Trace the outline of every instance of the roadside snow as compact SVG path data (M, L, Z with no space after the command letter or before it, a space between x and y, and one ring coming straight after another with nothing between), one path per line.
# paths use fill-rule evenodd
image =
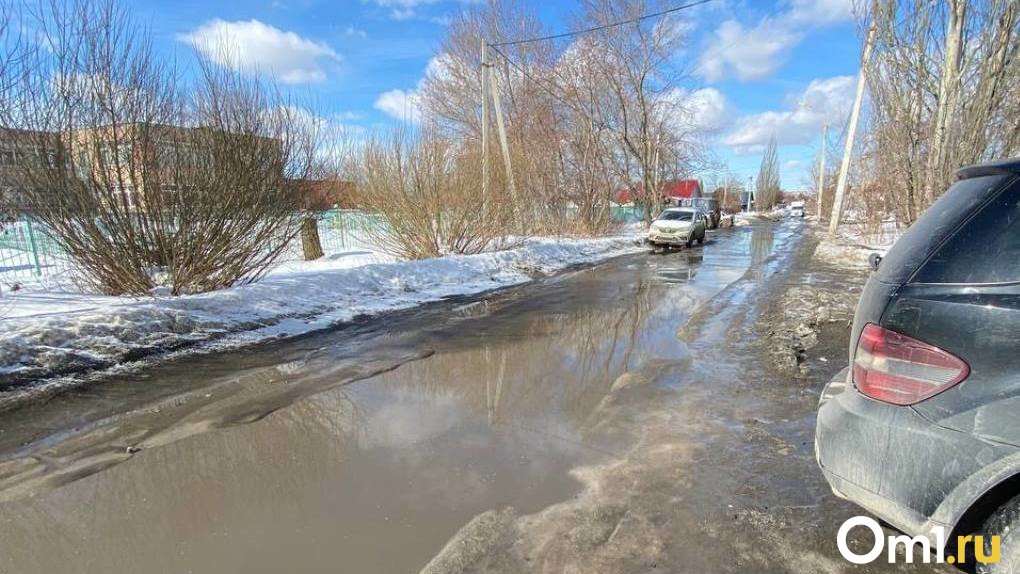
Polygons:
M819 259L835 265L858 268L867 268L870 254L875 253L884 256L905 229L894 221L887 221L877 226L852 223L842 225L835 237L828 236L824 230L818 230L823 236L816 249L815 254Z
M787 217L786 213L780 209L774 209L776 210L764 211L740 212L733 214L733 225L738 226L744 226L765 221L777 221Z
M305 333L360 316L409 307L455 295L466 295L527 282L537 273L549 273L640 249L633 234L600 239L532 239L515 249L470 256L454 256L418 261L400 261L369 251L346 251L312 262L287 262L256 284L193 296L137 298L88 296L77 293L68 285L27 285L15 292L5 290L0 300L0 388L14 386L37 378L111 366L143 356L175 350L194 343L217 340L240 344Z

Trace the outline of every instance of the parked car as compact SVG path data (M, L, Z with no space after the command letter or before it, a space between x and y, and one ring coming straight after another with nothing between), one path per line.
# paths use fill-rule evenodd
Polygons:
M718 229L721 219L721 211L719 201L711 197L700 197L687 200L691 207L699 209L706 214L708 221L708 229Z
M911 536L930 535L932 527L944 526L947 542L959 534L982 534L987 548L991 535L1001 536L1001 563L975 565L978 572L1020 572L1020 158L961 169L958 181L905 232L884 258L872 257L874 272L864 288L853 322L848 367L823 391L817 421L815 445L818 463L835 493L856 503Z
M795 201L790 203L790 215L793 217L798 217L803 218L805 215L805 201Z
M654 247L668 248L683 245L690 247L696 240L700 245L704 242L707 228L708 216L699 209L687 207L669 208L662 211L652 223L648 231L647 242Z

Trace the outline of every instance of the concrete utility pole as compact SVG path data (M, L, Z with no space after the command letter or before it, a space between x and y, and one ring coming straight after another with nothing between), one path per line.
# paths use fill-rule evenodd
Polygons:
M946 134L950 117L955 111L958 98L962 57L961 47L963 38L967 2L963 0L951 0L950 5L943 63L939 86L935 128L930 143L926 172L924 194L929 201L934 199L937 193L935 188L941 171L944 158Z
M877 2L872 2L871 19L864 47L855 98L850 117L845 146L830 219L829 234L835 234L842 216L843 208L852 152L866 83L866 71L877 31Z
M506 131L503 117L500 94L494 77L490 75L488 84L492 94L494 108L493 111L495 115L499 139L505 167L508 188L514 208L515 215L517 215L519 225L523 225L518 212L519 203L517 201L516 189Z
M823 210L824 187L825 175L826 144L827 138L828 123L826 122L823 126L822 136L818 182L817 203L817 218L821 221Z
M489 184L489 159L488 154L489 106L487 93L489 72L488 57L488 45L483 37L481 49L481 101L482 105L481 118L481 143L482 165L482 190L481 188L483 211L487 204L489 196L488 190Z

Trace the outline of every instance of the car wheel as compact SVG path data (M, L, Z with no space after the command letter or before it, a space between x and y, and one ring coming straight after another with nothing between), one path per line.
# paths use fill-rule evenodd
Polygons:
M1020 574L1020 495L1012 499L1000 508L987 520L979 533L983 537L984 549L983 556L991 556L992 546L991 547L992 536L1000 536L1000 558L997 563L989 564L976 563L976 573L981 574Z
M694 241L694 235L693 230L688 236L686 240L685 245L687 248L691 247Z

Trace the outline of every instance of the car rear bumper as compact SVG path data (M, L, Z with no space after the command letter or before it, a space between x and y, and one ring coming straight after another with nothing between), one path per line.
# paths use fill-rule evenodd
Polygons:
M900 530L913 536L930 533L932 527L940 524L924 513L921 508L929 489L940 486L929 482L920 482L911 477L903 484L897 484L901 465L889 464L889 457L901 455L899 447L890 452L890 443L912 445L911 438L920 438L927 433L911 427L913 423L927 424L908 408L884 404L863 396L850 384L848 369L844 369L826 387L822 393L816 428L815 445L816 458L825 478L836 495L851 501ZM904 455L925 446L919 443L904 450ZM919 455L916 462L920 462L925 458ZM904 426L904 420L914 421ZM911 414L904 418L904 411Z

